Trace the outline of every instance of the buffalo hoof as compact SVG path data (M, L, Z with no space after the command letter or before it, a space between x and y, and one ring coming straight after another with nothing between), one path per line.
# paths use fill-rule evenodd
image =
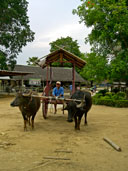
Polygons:
M27 132L27 128L24 128L24 132Z
M44 119L48 119L47 118L44 114L43 117Z
M66 121L68 122L73 122L73 120L71 119L69 120Z
M80 128L75 127L76 132L77 130L80 131Z

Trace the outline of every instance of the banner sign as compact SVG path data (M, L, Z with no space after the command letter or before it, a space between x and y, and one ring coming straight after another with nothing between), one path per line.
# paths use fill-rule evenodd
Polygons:
M31 78L29 80L29 85L31 85L40 86L41 84L41 79L37 79Z

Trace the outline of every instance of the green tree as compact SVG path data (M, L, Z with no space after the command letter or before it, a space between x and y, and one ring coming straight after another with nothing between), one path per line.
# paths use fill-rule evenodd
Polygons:
M49 43L51 47L50 52L52 52L59 49L58 48L57 46L58 46L65 49L66 50L74 54L79 57L81 57L82 53L80 52L79 47L77 40L74 40L70 37L68 36L65 38L62 37L58 39L57 40L50 43Z
M110 73L111 71L110 76L111 76L110 79L111 81L111 79L115 81L122 81L122 82L124 81L128 83L128 53L124 52L123 54L123 52L119 54L118 55L116 58L112 59L110 66Z
M100 56L95 53L90 53L86 54L86 60L87 64L80 73L83 78L90 81L91 83L96 82L96 83L100 83L102 80L107 79L107 77L108 67L106 58L105 58L102 56Z
M4 56L4 60L1 60L4 62L4 66L5 65L9 64L12 70L16 62L16 58L19 52L21 52L23 46L26 46L27 42L29 42L33 41L34 37L34 31L33 33L30 29L29 23L29 19L27 15L27 11L28 3L26 0L3 0L5 1L0 1L0 51L3 52Z
M85 55L80 51L79 46L77 40L73 40L71 37L67 36L66 38L62 37L58 39L57 40L50 43L48 44L51 46L50 51L51 52L58 50L59 47L64 49L79 57L80 58L84 59L85 61ZM59 63L55 62L54 64L53 62L53 66L59 66ZM70 67L72 65L70 64L64 64L64 66L66 66ZM81 71L77 68L76 67L77 72L79 72Z
M38 65L36 64L41 60L37 57L29 57L28 61L26 61L28 65L34 66Z
M0 51L0 69L2 69L3 70L8 68L6 63L7 61L6 60L6 56L7 56L4 52Z
M87 27L91 27L92 29L91 33L90 33L86 39L86 43L88 42L91 44L92 48L92 52L94 52L101 56L103 56L107 58L105 59L109 59L111 71L109 73L110 77L114 80L117 79L116 73L116 71L114 75L114 68L119 68L116 70L120 70L120 75L125 74L123 78L118 76L118 80L123 79L123 81L126 81L128 66L128 61L127 57L128 51L128 21L127 23L128 17L128 0L81 0L82 4L81 5L76 8L78 9L73 10L73 14L77 14L80 18L80 22L84 22ZM115 65L117 60L121 62L121 66L119 65ZM123 68L123 70L120 69Z

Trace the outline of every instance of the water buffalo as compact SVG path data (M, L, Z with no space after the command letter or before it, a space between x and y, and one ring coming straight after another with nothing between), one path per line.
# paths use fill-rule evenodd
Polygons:
M75 128L76 130L80 130L80 125L81 119L84 113L85 119L85 125L87 125L87 113L90 109L92 105L92 101L91 94L90 92L77 90L71 97L71 99L81 100L81 104L80 102L73 101L69 101L64 109L64 110L68 110L68 120L66 121L71 122L73 121L73 117L75 121Z
M24 131L28 130L27 129L26 124L28 120L29 124L29 126L30 124L33 130L34 127L34 119L36 114L40 107L40 98L38 97L33 97L32 94L37 95L37 93L33 93L33 92L26 93L18 92L15 99L13 101L10 105L13 107L19 107L20 110L22 114L24 121ZM30 121L30 117L31 119L31 124Z

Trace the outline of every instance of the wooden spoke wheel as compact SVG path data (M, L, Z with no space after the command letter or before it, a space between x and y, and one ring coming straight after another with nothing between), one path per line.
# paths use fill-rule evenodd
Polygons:
M46 100L45 99L42 103L42 112L44 119L47 119L48 106L48 101Z

